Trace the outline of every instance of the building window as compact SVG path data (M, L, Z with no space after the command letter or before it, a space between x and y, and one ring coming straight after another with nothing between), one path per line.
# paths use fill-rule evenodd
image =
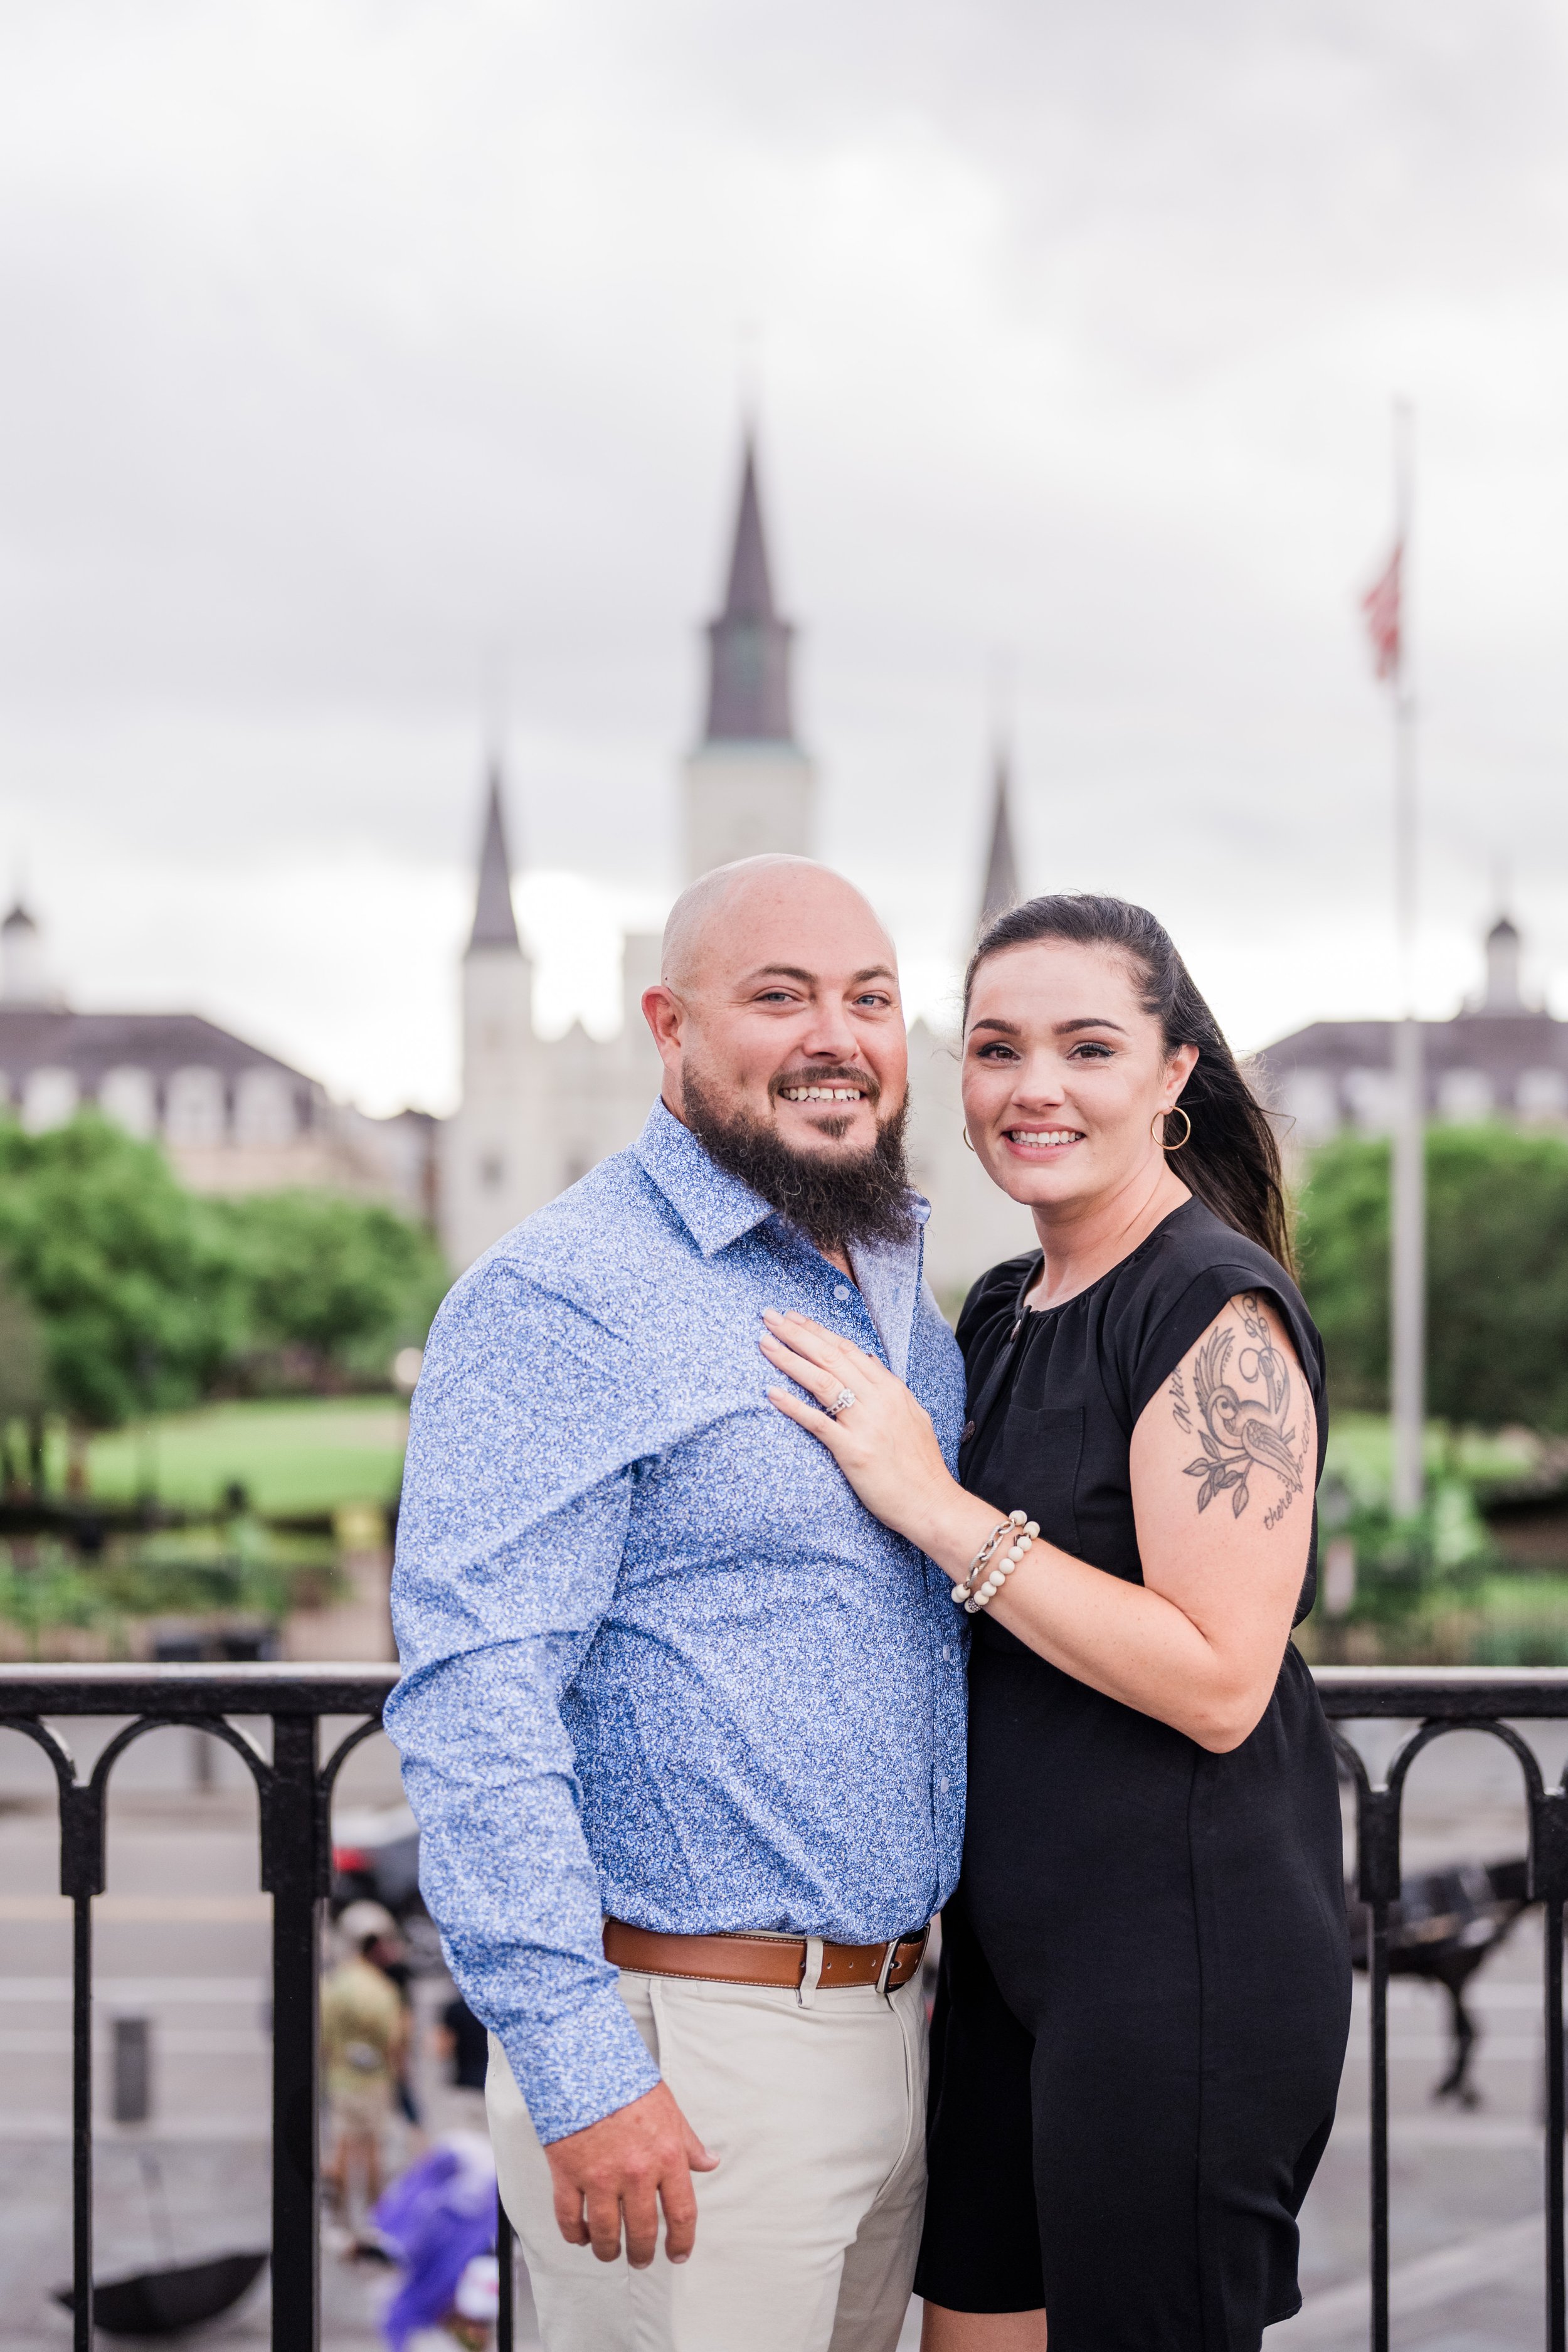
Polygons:
M224 1091L220 1073L209 1067L189 1066L175 1071L168 1082L165 1108L165 1133L169 1143L184 1148L209 1148L223 1143L226 1123Z
M1341 1124L1340 1108L1331 1075L1319 1068L1307 1068L1290 1072L1284 1080L1281 1091L1281 1107L1293 1122L1291 1139L1301 1144L1315 1144L1335 1134Z
M1481 1070L1462 1068L1447 1071L1439 1078L1437 1089L1438 1105L1443 1118L1454 1123L1470 1123L1487 1118L1493 1108L1492 1083Z
M144 1069L123 1066L110 1070L99 1085L97 1098L100 1113L132 1136L142 1139L150 1138L156 1130L157 1118L155 1090L151 1074Z
M23 1088L22 1122L28 1131L37 1133L68 1122L76 1110L79 1097L78 1079L73 1072L64 1067L41 1067L28 1074Z
M482 1157L479 1163L480 1184L490 1191L500 1186L504 1176L504 1162L500 1153L489 1153Z
M1344 1079L1344 1091L1357 1126L1369 1134L1388 1133L1393 1127L1395 1106L1394 1076L1387 1069L1352 1069Z
M1526 1119L1558 1120L1568 1115L1568 1077L1556 1069L1540 1068L1524 1071L1519 1081L1516 1097L1516 1107L1521 1117Z
M263 1148L279 1148L290 1144L296 1137L297 1124L291 1083L281 1071L254 1067L241 1074L236 1091L236 1138L242 1145Z

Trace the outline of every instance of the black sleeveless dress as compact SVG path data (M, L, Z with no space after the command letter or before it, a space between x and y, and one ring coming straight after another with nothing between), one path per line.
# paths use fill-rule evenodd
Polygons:
M1331 2129L1349 2024L1350 1979L1336 1771L1327 1727L1307 1665L1290 1644L1268 1712L1241 1748L1221 1756L1058 1671L983 1613L973 1619L968 1811L962 1885L947 1910L932 2042L929 2201L916 2292L956 2312L1047 2310L1051 2352L1257 2352L1263 2328L1298 2309L1296 2217ZM1138 1416L1233 1296L1265 1293L1284 1318L1314 1399L1321 1449L1326 1428L1321 1344L1297 1288L1273 1259L1193 1200L1175 1211L1122 1264L1055 1310L1025 1310L1039 1255L1007 1261L975 1286L957 1328L969 1375L963 1481L1002 1511L1023 1507L1058 1548L1130 1581L1142 1581L1130 1489L1129 1444ZM1315 1596L1315 1535L1297 1622Z

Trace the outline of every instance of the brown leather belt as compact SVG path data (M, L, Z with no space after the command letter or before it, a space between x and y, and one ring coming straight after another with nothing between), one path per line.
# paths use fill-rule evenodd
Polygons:
M606 1918L603 1937L605 1957L616 1968L635 1973L800 1990L805 1984L810 1948L805 1937L740 1933L679 1935L659 1933ZM864 1985L894 1991L916 1975L925 1950L929 1927L911 1935L864 1947L823 1940L819 1987L831 1990Z

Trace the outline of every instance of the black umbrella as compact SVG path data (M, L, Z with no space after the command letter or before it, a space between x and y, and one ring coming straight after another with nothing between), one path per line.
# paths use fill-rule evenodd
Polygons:
M153 2271L94 2284L93 2304L95 2324L110 2335L147 2336L171 2334L216 2317L230 2309L251 2286L269 2257L267 2251L227 2253L199 2263ZM75 2307L72 2289L57 2289L55 2299L68 2308Z

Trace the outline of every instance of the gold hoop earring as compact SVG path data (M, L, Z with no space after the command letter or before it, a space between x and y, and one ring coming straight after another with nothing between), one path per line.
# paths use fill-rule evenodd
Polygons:
M1178 1114L1182 1116L1185 1124L1185 1130L1180 1143L1172 1143L1162 1134L1154 1134L1152 1127L1152 1135L1163 1150L1174 1152L1184 1149L1191 1138L1193 1129L1190 1115L1179 1102L1168 1113L1156 1115L1155 1127L1162 1127L1164 1120Z
M973 1152L975 1149L968 1136L966 1123L961 1126L961 1137L965 1147Z

